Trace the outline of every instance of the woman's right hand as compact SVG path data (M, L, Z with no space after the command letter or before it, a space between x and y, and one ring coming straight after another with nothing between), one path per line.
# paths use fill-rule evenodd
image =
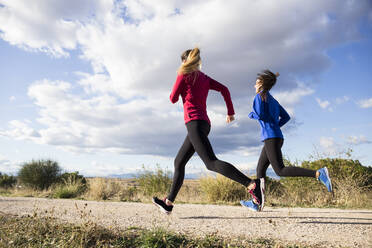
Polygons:
M235 119L234 115L227 115L226 118L226 122L229 123L235 120Z

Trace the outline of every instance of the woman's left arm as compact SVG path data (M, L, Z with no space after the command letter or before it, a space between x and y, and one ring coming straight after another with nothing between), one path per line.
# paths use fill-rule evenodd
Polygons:
M287 123L290 119L290 116L289 115L283 107L279 104L280 111L279 115L280 117L279 124L278 122L279 127L281 127Z
M222 84L211 78L210 79L210 89L220 92L222 95L226 104L228 112L227 113L228 116L231 116L235 114L233 104L231 98L230 93L227 87Z

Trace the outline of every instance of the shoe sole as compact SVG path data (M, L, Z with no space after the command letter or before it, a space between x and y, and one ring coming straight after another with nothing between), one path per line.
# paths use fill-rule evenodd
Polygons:
M329 173L327 167L323 168L325 169L325 172L330 185L330 190L331 188L330 192L333 192L333 189L330 177L329 178Z
M261 178L260 180L260 184L261 198L261 202L262 200L260 207L259 206L259 211L262 211L264 207L265 199L265 183L264 178Z
M171 212L166 210L160 206L160 205L155 202L154 198L152 198L152 201L155 206L157 206L162 213L169 215L171 214Z

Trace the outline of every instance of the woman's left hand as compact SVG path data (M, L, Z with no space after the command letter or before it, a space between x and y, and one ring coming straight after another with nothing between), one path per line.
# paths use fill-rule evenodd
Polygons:
M235 120L235 119L234 115L227 115L226 118L226 122L229 123Z

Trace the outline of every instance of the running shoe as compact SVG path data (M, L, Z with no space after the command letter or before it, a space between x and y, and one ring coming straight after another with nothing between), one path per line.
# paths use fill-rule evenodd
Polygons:
M258 212L260 209L259 205L253 202L253 200L246 201L242 200L241 199L240 203L243 207L247 207L250 210L256 212Z
M255 203L259 206L260 210L263 210L264 205L265 201L265 183L264 178L259 178L261 179L255 179L253 188L250 189L249 192L252 196Z
M160 211L163 213L167 214L171 214L173 207L173 205L168 205L165 203L166 199L162 200L156 197L154 197L153 196L152 201L158 208L159 206Z
M331 192L332 192L332 185L331 180L329 176L328 169L325 167L322 168L318 170L319 174L319 177L316 179L322 182L327 188L328 191Z

